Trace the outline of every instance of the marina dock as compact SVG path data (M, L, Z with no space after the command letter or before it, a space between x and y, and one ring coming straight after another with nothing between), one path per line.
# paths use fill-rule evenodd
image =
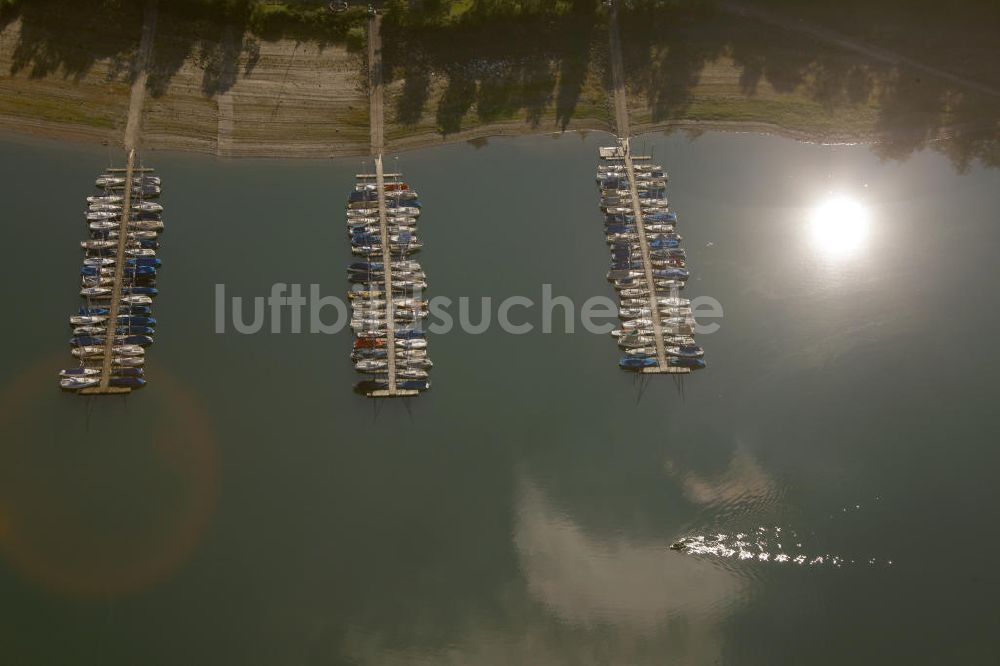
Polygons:
M623 326L614 332L625 355L619 362L621 368L645 374L664 374L683 375L704 366L703 353L692 338L694 321L688 301L677 296L688 278L685 251L680 248L681 237L676 232L677 215L669 210L666 194L667 175L660 165L650 164L651 157L633 155L616 5L612 2L609 26L609 42L615 114L618 138L615 146L600 147L597 179L601 189L601 205L605 218L605 231L611 252L611 269L608 274L620 296L619 316Z
M119 240L116 250L116 257L115 270L109 309L108 321L114 323L118 322L122 292L125 252L128 237L123 224L119 236ZM96 387L81 389L80 394L127 393L133 389L126 387L115 387L110 385L112 374L113 349L116 335L106 333L106 338L103 361L101 367L100 384ZM135 150L131 149L128 154L127 165L125 169L125 184L123 194L123 211L130 211L135 163Z
M124 136L126 163L124 168L109 168L95 180L99 194L88 197L85 217L89 236L81 243L84 253L80 294L86 304L69 318L74 333L70 341L79 366L60 370L60 388L83 395L124 394L144 385L145 348L152 344L155 323L150 306L157 293L155 280L160 261L156 256L159 235L163 228L160 204L150 200L160 196L160 181L151 168L142 168L138 155L143 107L157 14L157 0L147 0L138 55L134 64L129 110Z
M420 212L420 202L399 173L385 173L383 155L384 146L383 95L380 27L381 17L373 14L369 19L368 45L371 153L374 159L375 174L356 174L356 184L347 202L347 226L353 254L365 259L349 265L348 279L362 288L349 292L353 313L351 324L356 336L352 358L356 371L371 375L371 379L356 384L355 390L371 398L415 396L430 387L428 372L432 365L426 353L426 342L420 323L427 313L427 304L420 297L426 284L421 266L408 257L422 247L414 231Z

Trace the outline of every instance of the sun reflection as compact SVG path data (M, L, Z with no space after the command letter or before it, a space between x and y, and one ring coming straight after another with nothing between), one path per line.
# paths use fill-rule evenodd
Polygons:
M854 255L864 248L868 239L871 216L869 209L856 199L841 195L827 198L810 210L809 217L809 234L812 242L818 252L830 259L843 259Z

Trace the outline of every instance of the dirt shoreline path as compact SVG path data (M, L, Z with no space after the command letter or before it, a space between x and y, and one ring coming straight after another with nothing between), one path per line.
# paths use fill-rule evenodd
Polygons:
M867 44L832 30L789 18L779 16L769 11L748 7L734 2L719 2L719 8L742 17L757 20L787 30L801 33L847 50L855 52L872 59L896 66L902 65L962 87L1000 99L1000 91L982 83L968 79L894 52Z
M610 56L612 68L612 75L614 91L614 98L617 133L620 138L628 138L630 134L630 129L625 82L624 68L621 49L620 36L616 5L612 4L610 15L609 28Z
M149 66L151 59L153 39L155 34L158 7L157 0L147 0L144 11L144 20L139 49L134 66L134 78L131 88L128 118L124 138L125 151L138 150L141 140L142 112L144 105Z
M369 92L370 98L370 130L371 154L376 157L382 153L384 146L384 112L382 70L381 15L375 15L370 19L368 34Z

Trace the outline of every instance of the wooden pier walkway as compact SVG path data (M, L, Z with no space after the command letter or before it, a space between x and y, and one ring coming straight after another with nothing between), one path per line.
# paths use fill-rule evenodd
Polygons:
M124 275L125 253L128 241L129 219L131 215L131 201L135 163L135 150L131 149L128 153L127 165L125 171L125 182L122 205L122 218L119 229L114 278L110 296L109 313L106 322L104 352L100 382L98 386L80 390L81 394L110 394L131 392L131 388L110 386L119 312L122 296L122 284Z
M385 189L385 175L383 167L384 129L382 57L380 29L382 16L374 15L369 18L368 46L371 152L375 159L379 230L382 247L382 256L386 310L387 388L375 390L366 394L370 397L400 397L418 395L420 391L409 389L398 389L396 377L395 313L392 267L393 261L387 219Z
M657 291L653 278L651 259L636 180L633 159L645 159L632 156L629 136L630 126L625 85L624 67L621 51L620 36L616 4L612 2L609 26L609 45L614 93L614 102L617 132L621 155L625 165L630 193L631 203L639 240L643 264L645 282L649 293L649 307L656 352L657 366L642 369L643 374L690 374L691 368L669 366L665 351L664 336Z
M119 225L114 278L110 296L109 313L106 321L104 351L99 385L79 390L79 394L119 394L132 392L132 388L111 386L115 341L117 336L118 318L121 307L127 243L129 239L133 182L134 176L138 172L141 186L142 175L153 170L136 168L136 155L140 141L143 106L157 18L157 0L147 0L144 11L144 18L139 50L134 67L135 77L131 86L129 110L124 135L124 144L127 155L127 163L125 169L108 169L109 173L124 172L125 180L123 195L121 220Z

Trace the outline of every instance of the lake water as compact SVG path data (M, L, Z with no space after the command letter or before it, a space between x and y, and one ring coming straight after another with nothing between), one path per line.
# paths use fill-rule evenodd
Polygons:
M709 367L677 383L666 376L641 381L619 370L613 339L581 331L508 335L495 326L479 336L456 331L430 338L433 388L417 399L376 404L351 392L350 335L291 334L215 332L215 284L232 296L267 296L273 283L319 284L325 296L346 290L343 200L362 161L222 161L202 156L150 153L143 157L165 180L157 345L150 349L149 388L125 398L87 398L59 393L54 372L70 364L66 318L77 305L81 208L94 176L110 162L106 148L8 138L0 144L0 185L7 233L0 291L5 307L0 399L0 662L7 664L757 664L996 663L998 585L997 396L1000 260L996 209L1000 173L975 169L959 175L933 150L883 164L865 147L819 147L776 137L709 133L696 140L655 134L635 142L666 165L693 276L685 296L712 296L725 308L719 331L700 337ZM488 146L448 145L401 155L397 166L422 195L422 261L434 296L473 297L472 319L478 321L480 297L541 296L542 284L580 304L591 295L612 295L593 179L600 134L491 140ZM708 539L692 554L667 549L682 536ZM537 321L534 309L513 311L514 320Z

